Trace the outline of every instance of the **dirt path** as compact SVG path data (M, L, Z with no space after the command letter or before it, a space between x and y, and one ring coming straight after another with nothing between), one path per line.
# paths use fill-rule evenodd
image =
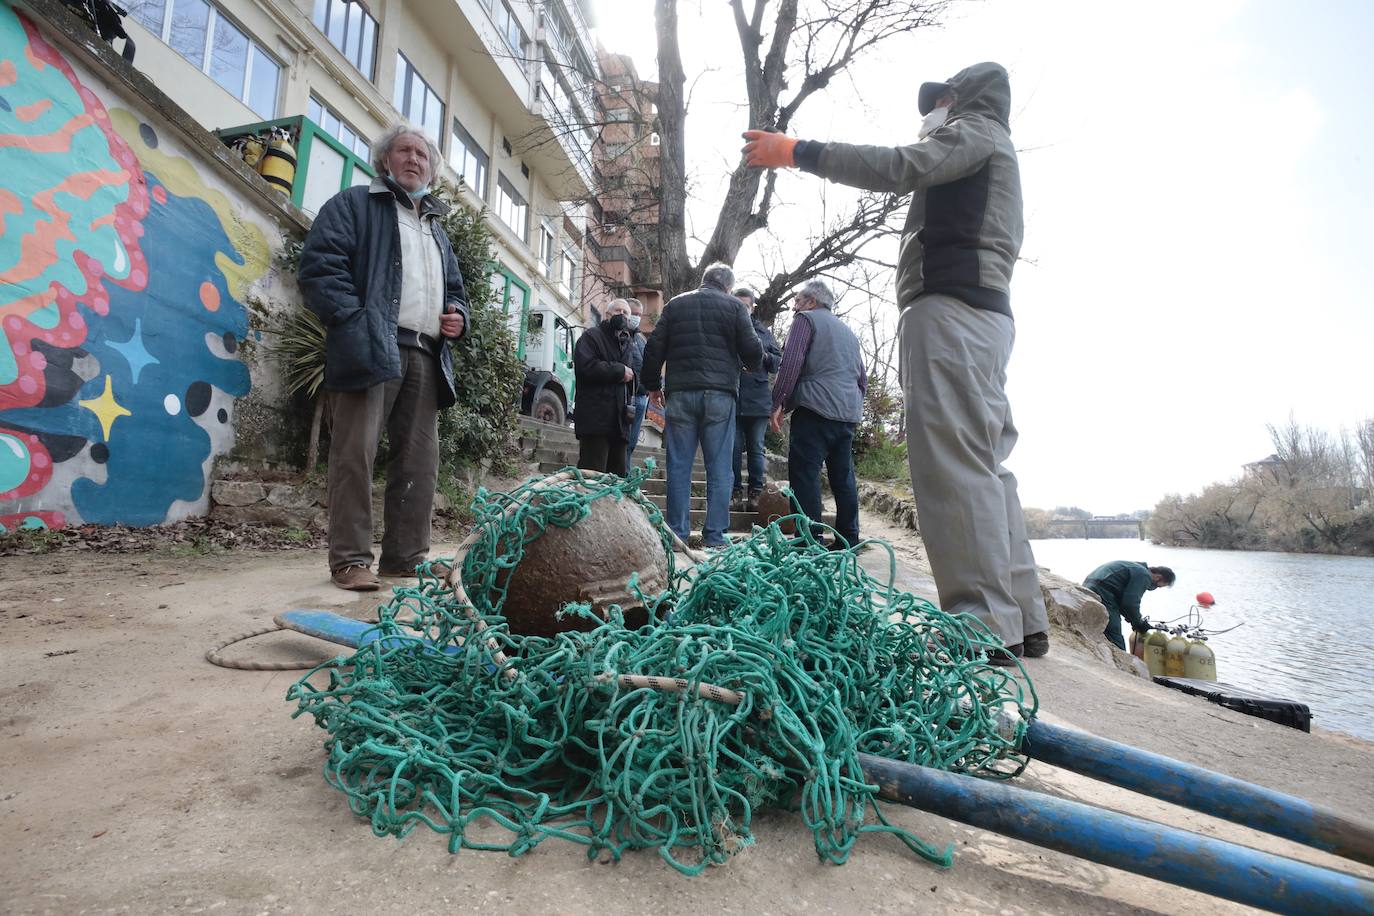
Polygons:
M942 871L919 861L892 839L865 836L843 868L818 864L806 829L790 814L767 815L757 823L758 844L727 865L688 881L649 853L630 854L620 865L589 864L580 848L551 841L521 859L470 851L450 856L441 838L420 828L403 841L376 838L321 778L322 734L310 721L292 720L284 694L296 674L225 670L203 662L203 650L218 640L268 623L274 614L291 607L318 607L366 618L378 600L339 592L327 584L321 550L178 558L148 554L112 556L67 552L0 560L0 913L161 912L427 913L490 910L571 913L861 912L1104 913L1228 913L1243 908L902 808L889 809L895 820L933 842L957 844L955 867ZM1158 688L1065 650L1028 663L1046 717L1208 766L1368 818L1374 817L1374 746L1331 734L1304 735ZM1019 783L1319 863L1338 864L1331 857L1035 764ZM331 657L336 651L301 636L282 633L228 651L257 659ZM889 534L898 544L903 587L930 592L914 542L866 517L865 532ZM1339 862L1340 867L1374 878L1374 870Z

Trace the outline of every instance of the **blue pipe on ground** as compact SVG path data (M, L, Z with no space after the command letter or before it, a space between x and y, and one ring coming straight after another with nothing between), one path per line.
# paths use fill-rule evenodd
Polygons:
M1374 865L1374 826L1298 798L1196 766L1086 733L1035 720L1030 723L1021 750L1036 760L1281 837L1366 864Z
M1030 843L1173 884L1278 913L1368 914L1374 911L1374 882L1156 823L1000 783L860 754L859 759L867 778L880 787L882 797Z

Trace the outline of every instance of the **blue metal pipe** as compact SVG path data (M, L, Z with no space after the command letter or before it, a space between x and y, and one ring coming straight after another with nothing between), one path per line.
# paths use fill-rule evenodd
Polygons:
M1374 826L1304 800L1196 766L1086 733L1035 720L1030 723L1021 749L1033 759L1243 825L1366 864L1374 865Z
M1000 783L859 754L866 777L880 787L882 797L1030 843L1198 891L1278 913L1367 914L1374 912L1374 882L1156 823Z

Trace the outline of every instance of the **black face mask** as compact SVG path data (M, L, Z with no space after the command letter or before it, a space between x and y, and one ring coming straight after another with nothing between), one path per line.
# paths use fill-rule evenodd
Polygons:
M623 314L617 314L602 321L602 325L607 331L617 334L628 331L626 319Z

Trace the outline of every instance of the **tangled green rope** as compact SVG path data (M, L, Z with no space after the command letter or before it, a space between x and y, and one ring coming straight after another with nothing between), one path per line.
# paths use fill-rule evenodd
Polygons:
M567 631L551 639L512 635L501 613L506 578L528 544L550 525L574 526L597 499L631 499L641 504L671 550L660 512L638 492L642 476L586 478L570 470L564 482L531 481L510 494L477 494L478 531L461 568L470 603L462 603L430 565L415 587L398 589L381 616L381 639L302 678L287 694L327 732L325 775L378 835L404 836L420 823L448 836L449 849L491 849L519 856L551 836L585 845L589 856L619 859L626 849L653 848L676 869L690 876L753 844L753 812L776 805L799 811L822 859L843 864L860 833L888 831L928 860L948 866L952 855L886 823L857 761L858 751L998 779L1018 774L1026 762L1018 745L1037 703L1018 681L984 659L1001 642L972 617L946 615L924 600L894 588L895 560L889 547L889 582L878 582L861 567L852 551L828 551L808 534L786 536L776 523L674 576L665 593L642 596L652 621L638 630L627 629L616 608L604 622L585 605L568 605L563 612L600 622L590 631ZM624 673L683 679L688 689L678 693L621 684ZM705 683L740 693L738 705L705 698L695 689Z

